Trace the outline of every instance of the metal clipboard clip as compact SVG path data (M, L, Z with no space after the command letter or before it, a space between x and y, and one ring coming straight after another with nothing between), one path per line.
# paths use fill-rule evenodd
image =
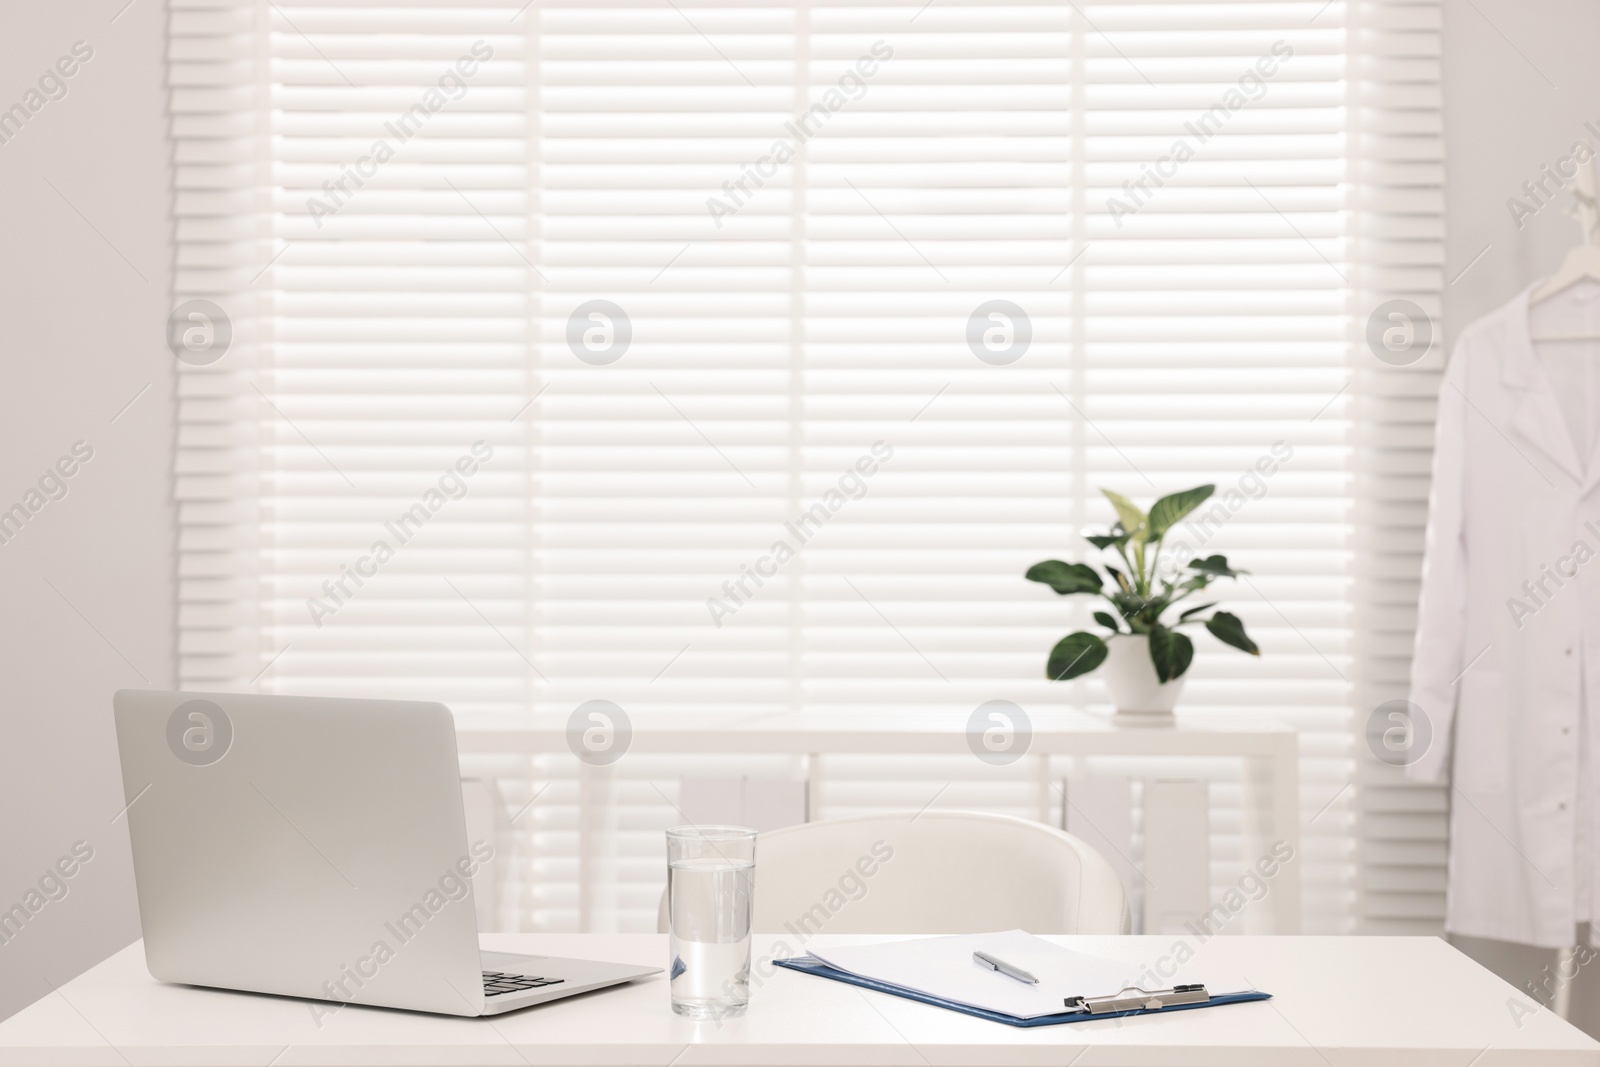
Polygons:
M1125 987L1117 993L1100 997L1069 997L1064 999L1064 1005L1069 1011L1086 1012L1096 1015L1141 1010L1157 1010L1168 1006L1209 1002L1210 998L1204 984L1195 983L1174 986L1170 989L1145 990L1140 987Z

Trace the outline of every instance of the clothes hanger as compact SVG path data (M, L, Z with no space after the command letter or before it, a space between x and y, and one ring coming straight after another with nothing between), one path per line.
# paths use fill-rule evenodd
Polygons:
M1558 271L1538 287L1529 297L1530 306L1539 304L1583 281L1600 282L1600 226L1600 206L1597 202L1597 167L1600 163L1599 157L1580 166L1572 192L1575 200L1572 212L1578 220L1581 241L1570 250ZM1531 336L1533 341L1600 341L1600 332L1587 332Z

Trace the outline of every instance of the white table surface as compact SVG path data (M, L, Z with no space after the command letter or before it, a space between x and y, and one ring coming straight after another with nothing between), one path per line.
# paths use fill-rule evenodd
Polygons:
M1275 999L1171 1014L1027 1029L1014 1028L766 965L745 1018L698 1024L671 1014L662 976L484 1020L351 1007L316 1025L305 1001L159 984L149 977L136 943L0 1024L0 1065L41 1064L85 1067L172 1064L241 1065L627 1065L631 1067L854 1064L902 1067L1142 1065L1491 1067L1600 1064L1600 1045L1546 1010L1516 1019L1507 1004L1536 1005L1437 938L1224 937L1198 945L1192 967L1244 976ZM665 962L665 937L658 935L488 935L487 948L653 964ZM1149 965L1171 951L1178 938L1168 936L1059 938L1074 948ZM757 960L768 957L775 938L757 935ZM825 935L816 944L881 940Z

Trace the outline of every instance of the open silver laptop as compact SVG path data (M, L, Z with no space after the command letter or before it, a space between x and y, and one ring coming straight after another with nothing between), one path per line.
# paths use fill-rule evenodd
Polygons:
M113 701L147 966L155 978L172 982L466 1016L496 1014L659 973L653 968L480 951L471 878L495 859L493 843L467 840L453 717L443 704L418 702L124 690ZM318 1022L338 1008L316 1003Z

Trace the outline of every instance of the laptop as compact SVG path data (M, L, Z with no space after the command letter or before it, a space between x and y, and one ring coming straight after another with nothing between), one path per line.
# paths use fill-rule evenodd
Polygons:
M453 714L440 703L233 694L124 690L114 695L114 712L147 967L159 981L309 998L318 1023L350 1003L462 1016L494 1015L658 974L661 968L482 951L471 880L482 872L495 876L495 843L467 840Z

